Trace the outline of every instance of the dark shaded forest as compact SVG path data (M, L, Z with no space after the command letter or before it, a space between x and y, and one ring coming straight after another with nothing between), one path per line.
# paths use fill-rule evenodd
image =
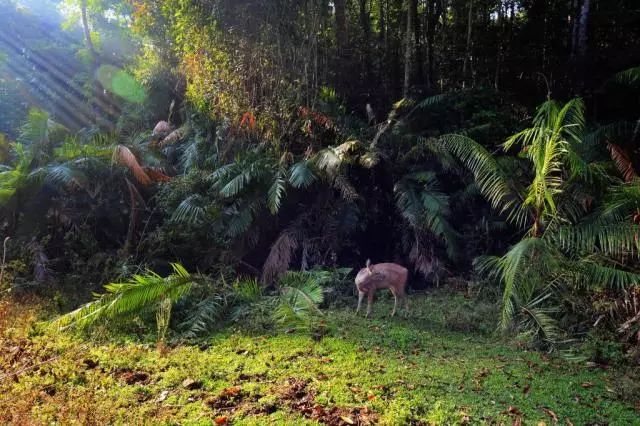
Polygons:
M0 235L4 240L0 279L1 296L9 301L43 297L53 329L85 328L100 323L139 337L152 332L162 347L199 338L244 323L261 330L305 330L318 338L331 334L331 310L354 303L353 277L366 263L395 262L409 269L409 299L444 293L480 304L465 314L523 348L546 351L599 365L638 365L640 357L640 5L634 0L59 0L0 0ZM444 418L411 424L451 424ZM127 327L115 320L134 317Z

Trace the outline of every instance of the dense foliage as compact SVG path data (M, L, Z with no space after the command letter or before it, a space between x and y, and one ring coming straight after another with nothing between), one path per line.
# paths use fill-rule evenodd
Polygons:
M0 0L0 13L10 25L0 30L0 228L5 239L0 287L12 291L36 291L54 295L64 312L86 301L106 282L107 294L58 320L57 325L91 322L154 310L160 341L171 330L189 338L234 319L271 312L268 322L317 330L323 328L321 305L329 293L340 299L346 268L360 268L366 259L398 262L411 268L411 287L461 286L501 301L500 327L539 347L559 348L582 340L618 342L632 361L640 359L640 281L638 231L640 223L640 165L637 154L640 130L640 11L633 1L343 0L332 1L176 0L151 1L77 0L38 2Z

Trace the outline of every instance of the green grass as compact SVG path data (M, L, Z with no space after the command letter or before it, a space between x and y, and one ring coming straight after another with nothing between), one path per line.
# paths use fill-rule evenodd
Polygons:
M112 344L66 335L29 336L24 323L3 325L0 372L24 372L0 380L0 423L20 424L32 423L129 424L153 423L172 424L214 424L215 419L239 425L280 424L318 424L316 419L333 424L357 421L384 424L510 424L519 418L523 424L553 424L554 413L562 424L640 425L639 414L631 404L621 401L614 382L615 373L519 349L482 331L489 328L484 316L472 317L473 304L459 296L414 296L410 318L385 319L390 307L389 300L375 304L374 319L356 318L350 307L327 311L329 333L321 338L295 333L256 334L238 330L217 334L198 346L178 346L161 354L153 345L135 342ZM189 378L197 382L194 389L184 388L183 381ZM452 332L452 328L473 330ZM459 318L468 314L467 323Z

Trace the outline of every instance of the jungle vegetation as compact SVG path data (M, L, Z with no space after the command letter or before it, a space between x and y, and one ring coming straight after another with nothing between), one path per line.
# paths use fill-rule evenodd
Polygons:
M588 342L617 344L621 360L640 362L640 67L640 7L633 0L275 0L266 2L254 0L0 0L0 234L4 240L0 286L5 295L38 294L51 296L63 314L47 324L62 330L139 315L157 326L157 340L190 339L238 322L261 318L265 327L301 328L322 336L325 329L324 306L351 298L351 271L363 267L366 259L397 262L410 268L413 291L443 287L497 303L499 308L492 320L498 332L522 340L529 348L570 351ZM591 360L605 356L597 349L584 355Z

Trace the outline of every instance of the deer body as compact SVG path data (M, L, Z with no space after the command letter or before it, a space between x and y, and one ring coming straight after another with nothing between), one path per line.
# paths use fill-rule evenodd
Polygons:
M382 263L371 265L368 260L366 267L360 270L356 277L355 282L358 292L358 304L356 313L358 313L365 295L368 299L366 317L370 315L373 300L376 290L388 288L394 296L394 306L390 316L395 316L398 298L405 304L405 309L408 313L408 304L405 291L408 275L408 270L402 266L394 263Z

